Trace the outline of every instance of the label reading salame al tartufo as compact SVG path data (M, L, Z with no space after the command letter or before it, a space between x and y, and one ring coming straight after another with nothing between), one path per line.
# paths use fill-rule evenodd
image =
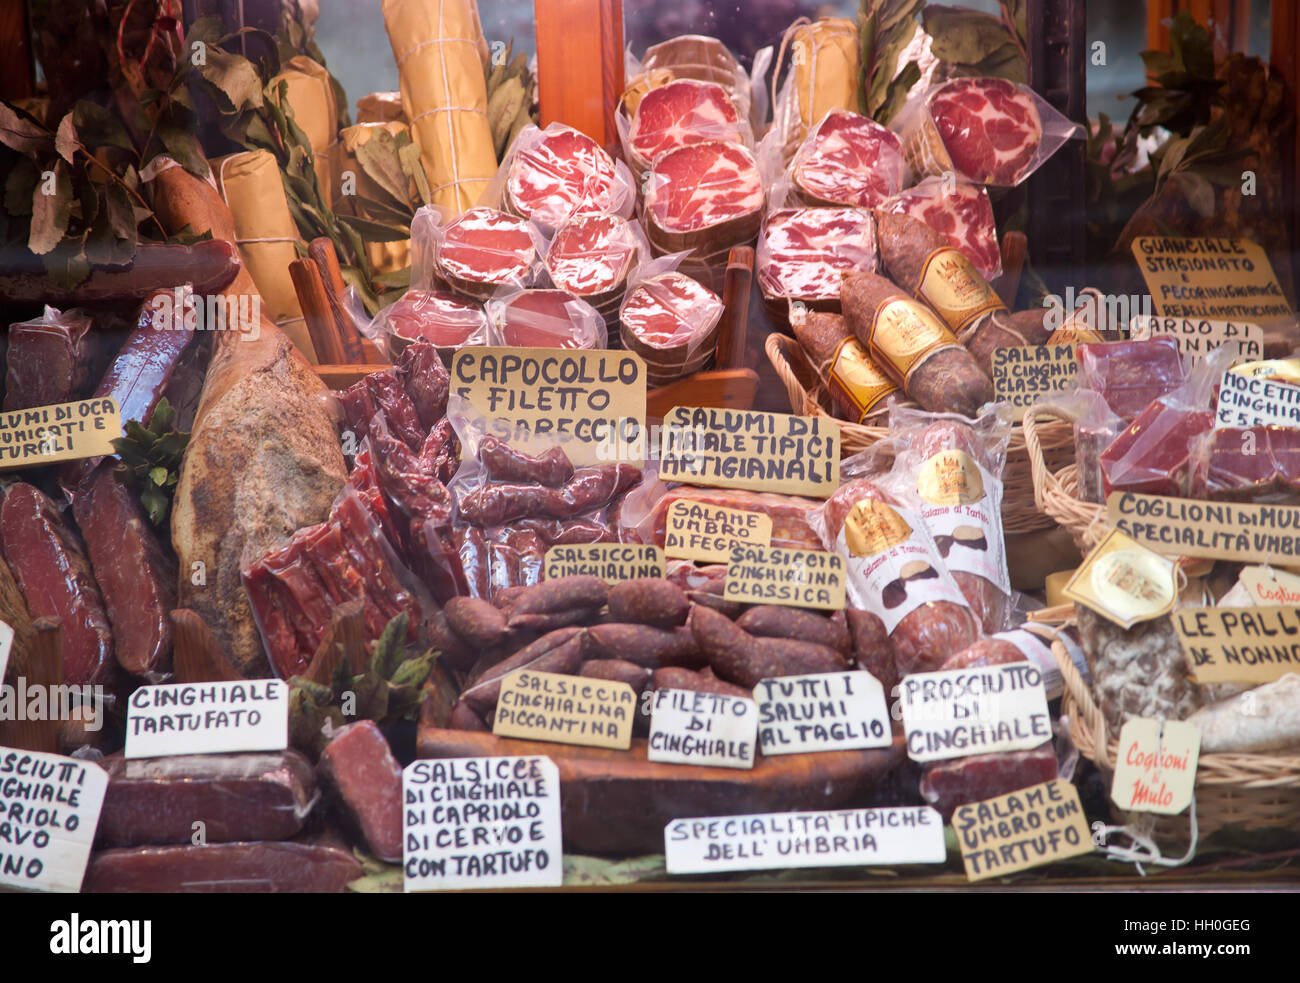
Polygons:
M1278 505L1253 505L1189 500L1124 492L1111 492L1106 501L1108 522L1136 540L1166 555L1203 557L1253 563L1266 563L1285 566L1300 563L1300 508Z
M288 686L281 680L250 680L246 681L145 686L134 690L128 702L125 755L127 759L209 753L282 750L288 746Z
M832 357L828 373L828 383L832 390L838 390L857 410L856 422L860 423L879 408L886 399L898 391L896 383L886 375L856 338L850 337L842 340Z
M80 889L108 782L107 772L95 763L52 754L0 747L0 830L0 884L30 890L76 894Z
M692 874L729 871L945 862L946 854L942 817L935 809L927 806L831 811L777 813L673 820L664 828L665 858L669 874Z
M1002 526L1002 482L962 450L950 449L938 452L923 463L918 472L916 490L924 503L921 513L938 551L950 571L960 571L984 578L1005 594L1011 593Z
M837 538L836 549L845 559L848 601L850 606L868 610L880 617L891 634L906 615L925 603L944 601L963 606L967 603L939 555L922 517L918 512L865 498L853 505Z
M563 881L559 772L548 756L525 757L490 757L415 761L402 771L404 891L558 887Z
M760 680L753 692L758 703L760 747L767 756L807 752L864 749L888 746L892 740L891 724L881 683L866 671L783 677Z
M63 461L115 454L111 441L123 434L119 407L111 397L98 398L0 413L0 470L44 465Z
M838 422L824 416L814 417L756 411L678 406L667 411L662 432L659 472L661 480L823 498L832 495L839 485L840 433Z
M1041 670L1027 662L909 675L901 681L901 707L908 754L912 760L923 763L997 751L1029 750L1052 739L1051 724Z
M936 315L923 305L910 299L896 298L884 302L878 307L872 320L868 350L875 362L886 372L905 385L914 371L927 359L942 350L960 347L956 337Z
M720 694L668 689L655 690L647 752L648 760L655 762L749 769L754 767L758 710L754 700Z
M1300 427L1300 385L1284 383L1228 371L1222 377L1215 412L1215 429L1235 428L1240 429L1263 426L1274 426L1295 429Z
M1006 308L994 290L966 257L957 250L947 246L934 250L926 260L916 295L937 312L954 332L961 332L983 315Z

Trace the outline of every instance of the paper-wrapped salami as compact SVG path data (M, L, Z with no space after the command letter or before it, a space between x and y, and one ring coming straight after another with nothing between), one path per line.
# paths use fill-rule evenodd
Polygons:
M487 98L483 64L488 56L475 0L384 0L382 11L399 73L402 108L423 154L421 158L432 193L433 203L445 208L453 218L475 205L497 171L498 164L487 114Z
M298 55L288 61L285 68L272 79L271 87L274 91L282 81L288 83L286 98L293 111L295 121L309 139L313 154L313 165L324 201L332 208L339 194L336 172L332 160L333 148L338 139L338 108L329 73L323 66L305 55Z
M358 124L371 123L407 122L402 109L400 92L394 91L370 93L357 100L357 120Z
M347 175L351 173L355 182L354 195L378 201L387 201L389 197L364 170L356 156L357 148L367 143L376 131L383 129L394 135L408 131L404 122L391 121L384 123L360 123L340 130L335 169L342 189ZM410 239L394 242L366 242L367 258L376 273L399 271L410 264ZM356 215L357 211L349 194L342 194L336 199L334 207L339 214Z
M242 260L266 305L264 313L284 331L299 350L314 364L318 362L292 282L287 274L289 264L299 256L295 243L302 241L289 209L275 157L269 151L259 150L230 155L210 162L220 191L234 218L236 240Z
M823 18L811 23L802 18L790 26L783 37L781 54L774 77L780 74L780 60L787 59L791 67L786 83L774 97L774 128L784 135L784 159L789 159L813 125L832 110L858 111L857 91L860 72L860 52L858 30L853 21L841 18Z

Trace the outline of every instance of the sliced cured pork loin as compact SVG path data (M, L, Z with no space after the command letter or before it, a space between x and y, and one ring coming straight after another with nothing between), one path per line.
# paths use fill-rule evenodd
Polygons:
M736 108L725 89L717 84L689 79L680 79L650 90L640 101L631 122L628 143L635 167L643 171L668 152L699 143L718 141L741 143L744 139L744 131Z
M664 251L695 249L705 253L752 239L757 234L764 202L762 182L753 154L741 145L715 141L688 146L668 153L657 161L647 181L645 211L649 221L648 233L652 244Z
M909 216L922 222L942 235L952 247L963 253L986 279L993 280L1002 273L1001 257L992 207L986 188L971 181L959 180L946 187L942 178L931 177L889 199L880 206L881 211Z
M715 293L693 279L680 273L670 272L646 279L628 293L621 311L621 335L624 346L646 359L649 381L656 385L702 369L716 348L717 334L724 306Z
M565 224L551 241L546 260L547 271L556 287L586 300L610 320L622 299L629 275L639 260L639 248L645 242L628 220L616 215L583 215Z
M500 285L530 286L537 275L539 259L533 233L527 220L489 208L480 207L468 210L448 225L443 232L437 251L437 271L455 290L481 299L490 296Z
M863 116L842 109L829 112L807 137L792 161L792 180L799 195L810 205L842 205L872 208L898 192L903 187L905 164L898 137L885 127Z
M488 308L499 343L509 347L588 349L603 347L605 330L603 318L591 305L560 290L523 290L501 301L489 301Z
M953 169L959 174L979 183L1000 186L1014 186L1027 176L1036 157L1043 134L1042 124L1037 107L1027 91L1008 81L991 78L962 78L946 83L929 97L929 116Z
M757 254L757 279L765 300L778 316L786 315L789 302L798 301L815 310L839 312L842 273L849 270L876 271L878 263L875 224L871 211L855 208L802 208L777 210L768 214L758 241Z
M466 345L486 344L487 332L487 318L479 305L448 291L423 290L411 289L397 301L380 313L379 318L386 324L398 346L417 341L426 341L443 350L453 350Z
M527 127L518 138L506 179L505 206L508 211L533 221L542 229L555 230L576 216L606 213L628 214L633 200L630 173L619 171L614 161L594 140L577 130L559 123L553 123L544 130Z

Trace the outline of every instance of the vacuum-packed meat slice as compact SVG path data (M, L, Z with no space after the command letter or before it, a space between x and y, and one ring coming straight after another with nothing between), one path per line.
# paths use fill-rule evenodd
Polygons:
M374 855L385 862L400 862L402 857L402 824L401 769L382 733L373 721L365 720L346 726L337 732L322 752L319 765L321 782L351 826L361 837Z
M840 308L840 289L843 272L850 270L876 271L877 267L876 230L871 211L855 208L803 208L775 210L767 215L757 245L756 276L765 300L784 314L787 303L798 301L815 310L838 312Z
M621 211L631 204L631 188L628 180L617 174L615 162L594 140L577 130L559 123L552 123L544 131L527 127L517 139L507 176L505 190L507 209L549 230L557 229L575 216Z
M438 249L436 262L439 273L458 291L479 298L488 297L502 284L531 285L537 273L538 257L533 235L526 220L489 208L479 207L468 210L447 226Z
M411 290L379 314L379 319L387 324L394 336L403 342L426 341L442 349L455 349L465 345L485 344L487 335L487 319L480 306L448 291Z
M960 78L947 83L930 96L928 110L930 117L956 172L982 184L1014 186L1026 175L1037 153L1042 136L1042 124L1036 104L1024 90L1010 82L994 78Z
M567 349L591 349L603 346L604 320L589 304L561 290L524 290L503 301L489 301L488 308L501 344L510 347L562 348Z
M62 313L47 306L43 317L11 325L7 334L6 367L3 410L7 412L72 401L85 392L91 382L92 354L91 318L86 314L75 310Z
M749 240L757 234L765 201L762 181L752 152L740 144L714 141L690 145L670 152L657 160L647 180L644 203L649 238L654 246L667 253L691 248L703 256Z
M688 79L680 79L651 90L641 99L631 123L628 142L636 164L641 168L652 164L666 153L693 144L712 141L742 142L743 134L738 113L726 90L716 84Z
M872 120L847 110L837 109L828 113L807 137L792 161L792 179L801 197L812 205L844 205L872 208L900 190L904 177L905 165L898 137L888 129Z
M365 872L351 851L336 843L292 841L215 843L201 846L155 846L104 850L92 854L81 890L86 893L339 893Z
M546 263L549 275L557 287L573 295L585 298L598 309L621 298L627 278L637 260L637 239L629 221L616 215L603 214L582 216L574 219L558 230L549 247Z

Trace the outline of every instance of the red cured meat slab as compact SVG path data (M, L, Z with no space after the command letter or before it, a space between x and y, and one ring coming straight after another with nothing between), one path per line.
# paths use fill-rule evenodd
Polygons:
M82 887L83 893L341 893L349 882L362 878L364 871L359 861L342 845L301 841L263 842L211 843L205 846L165 846L111 849L92 854Z
M1023 178L1035 156L1042 137L1042 127L1037 108L1027 93L1012 83L1001 79L965 78L948 82L930 98L930 115L955 169L960 174L980 183L1012 187Z
M595 215L576 218L558 231L551 243L547 257L547 269L556 287L578 296L591 296L610 292L624 281L637 256L636 238L627 220L615 215Z
M35 320L11 325L7 335L6 366L3 411L9 411L73 401L89 387L92 357L91 318L75 310L61 314L48 307L45 316Z
M464 345L483 344L486 340L487 320L480 306L447 291L411 290L387 309L387 322L395 335L407 341L423 340L441 348L456 348Z
M319 770L321 782L351 826L360 836L376 857L387 862L400 862L402 858L402 833L401 768L377 725L372 721L366 720L341 728L320 755Z
M506 191L511 210L549 229L557 228L578 215L617 211L620 205L614 160L593 140L577 130L552 124L546 132L539 131L515 153L507 176Z
M285 840L299 833L314 800L316 783L311 763L296 750L283 751L211 755L192 755L127 761L119 754L110 756L101 763L110 776L97 833L97 844L103 847L129 847L147 845L191 844L196 832L193 823L202 822L202 834L208 844L258 840Z
M474 208L466 212L447 226L437 256L437 265L442 274L459 289L474 290L509 283L524 285L531 281L537 257L533 239L526 220L489 208Z
M1185 496L1190 488L1191 444L1194 438L1209 431L1214 426L1214 413L1170 406L1158 399L1111 443L1101 455L1100 462L1105 496L1117 491L1156 495Z
M8 487L0 508L0 546L27 603L32 618L55 617L62 619L63 682L74 685L107 683L111 678L114 666L113 640L104 602L81 544L50 499L31 485L20 483Z
M1185 380L1184 364L1175 340L1167 335L1158 338L1133 341L1079 345L1078 352L1080 363L1079 386L1100 393L1113 413L1125 421L1132 421L1155 400L1169 393Z
M876 206L901 189L904 178L905 163L897 136L873 120L845 110L835 110L828 114L807 138L795 157L793 164L793 180L803 194L817 203L838 204L868 208Z
M740 143L743 139L739 116L725 89L717 84L686 79L681 79L649 91L640 101L631 124L629 142L632 151L641 161L652 164L665 153L694 144L719 140Z
M748 149L736 144L713 142L689 146L666 154L657 161L649 178L645 201L646 212L658 228L671 233L692 233L730 223L760 212L764 202L762 183L754 157Z
M603 322L599 314L587 304L560 290L526 290L514 296L500 307L500 329L502 342L507 346L576 349L590 349L599 346L598 328Z
M906 215L921 221L943 235L951 246L962 252L986 279L992 279L1001 274L1001 259L994 216L987 189L970 181L957 181L946 190L940 178L929 178L918 185L892 197L881 206L883 211Z
M971 756L932 764L920 781L920 793L926 801L937 809L946 822L958 806L993 798L1058 778L1058 766L1055 752L1049 745L1027 751L995 753Z
M1227 428L1214 430L1196 439L1192 448L1193 472L1191 493L1196 497L1241 501L1284 500L1300 492L1300 431L1286 428L1261 426L1247 429Z
M117 663L134 675L170 671L172 639L170 613L177 603L177 562L166 552L134 493L115 478L113 463L105 462L82 484L72 510L84 540L96 580L102 592L113 633Z
M691 278L675 273L667 273L643 281L626 299L622 311L622 323L641 343L654 348L673 348L687 344L706 333L721 317L723 304L714 293Z
M1012 643L1003 639L986 638L978 641L952 656L939 667L939 671L978 668L1027 661L1023 653Z
M838 310L842 272L848 270L876 271L878 264L874 222L871 212L864 209L807 208L779 210L769 213L758 241L757 274L760 287L766 297L808 301Z

